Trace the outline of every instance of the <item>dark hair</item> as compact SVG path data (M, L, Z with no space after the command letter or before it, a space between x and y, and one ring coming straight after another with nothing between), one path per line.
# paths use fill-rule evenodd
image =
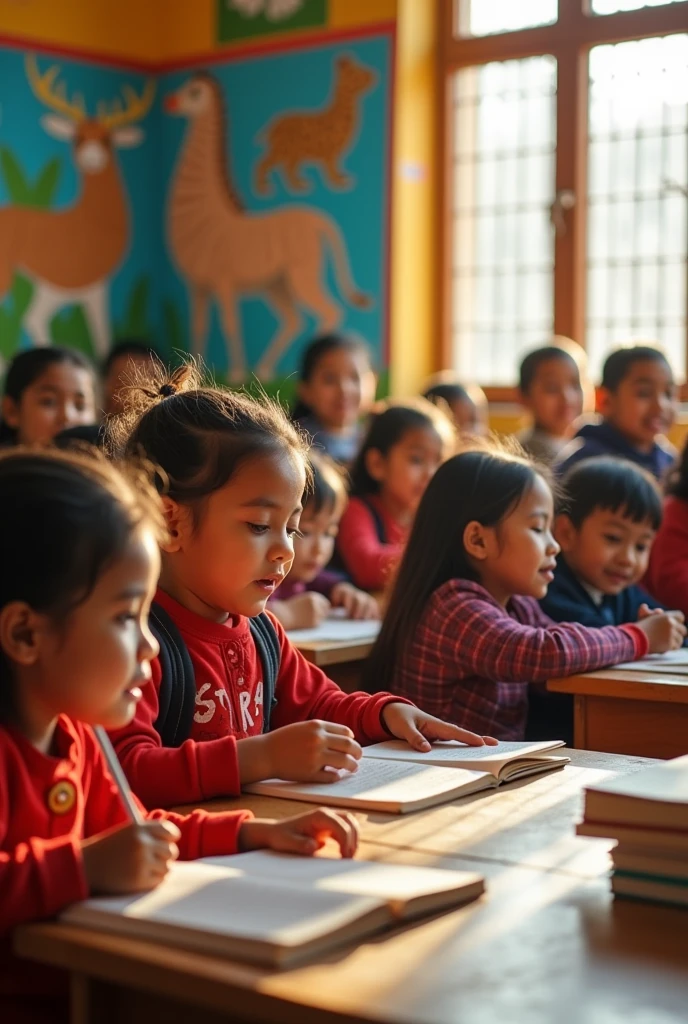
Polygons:
M678 461L670 472L666 482L666 493L684 501L688 501L688 436L687 438Z
M299 376L300 381L307 382L311 379L320 360L331 352L341 350L364 355L370 367L371 358L369 349L364 340L354 334L336 333L329 333L315 338L306 346L302 358ZM291 411L291 418L295 421L310 415L311 409L300 397L295 403Z
M410 431L419 429L434 430L444 441L455 440L456 434L453 426L446 415L438 408L424 398L403 402L381 404L371 418L360 449L351 471L351 494L358 496L378 493L380 485L371 475L367 467L367 454L372 450L376 450L385 455Z
M127 338L119 341L114 345L102 363L102 372L103 376L107 376L112 366L116 360L123 356L136 356L145 357L151 359L154 363L162 365L162 360L160 355L152 344L143 339L133 338Z
M98 449L104 450L106 446L106 429L104 425L92 424L94 425L80 425L63 430L53 438L53 444L59 448L66 449L75 447L83 449L83 445L89 445Z
M311 481L304 498L304 507L311 507L316 516L324 509L342 514L347 502L347 489L342 471L330 457L312 447L309 454L309 462L311 470Z
M104 570L122 555L134 530L144 524L152 526L159 540L164 536L164 522L158 498L147 475L140 469L118 470L101 456L52 449L39 451L19 447L0 452L0 608L13 601L21 601L61 622L73 609L87 599ZM11 665L5 653L0 650L0 721L13 717L14 709Z
M579 372L579 367L572 355L564 348L554 345L540 347L528 353L521 362L519 370L519 389L523 395L528 394L539 369L543 363L556 359L569 362Z
M639 466L627 460L609 457L594 457L574 465L565 475L561 482L561 492L557 511L568 516L576 528L580 527L586 518L599 509L614 512L637 523L649 521L655 531L659 528L662 518L662 499L660 491L653 477Z
M539 474L549 481L547 472L507 447L492 442L478 448L463 452L451 458L437 470L422 497L393 587L381 631L366 665L365 686L370 692L394 688L395 673L407 645L412 641L423 612L432 593L446 581L456 578L480 581L465 552L463 537L466 526L474 520L488 527L499 525L532 488Z
M423 392L423 397L428 400L440 399L450 405L455 402L467 402L475 406L475 402L465 387L457 383L440 383L433 385Z
M110 421L109 428L114 450L120 454L143 456L162 470L163 477L158 484L172 499L192 507L196 515L204 498L224 486L248 458L287 454L302 460L307 469L308 442L289 420L280 405L264 395L257 399L246 394L202 385L199 372L187 363L168 376L160 369L153 372L146 384L138 384L127 390L124 412Z
M95 376L94 369L85 356L76 350L59 347L36 347L22 352L15 356L9 366L5 380L4 395L19 403L25 390L41 377L48 368L57 365L69 365L90 372L95 386ZM17 431L6 424L4 420L0 420L0 443L16 443Z
M671 369L665 354L659 349L653 346L645 345L639 345L631 347L617 349L610 354L603 364L601 386L611 392L615 392L629 372L633 364L640 361L649 361L664 364L671 374Z

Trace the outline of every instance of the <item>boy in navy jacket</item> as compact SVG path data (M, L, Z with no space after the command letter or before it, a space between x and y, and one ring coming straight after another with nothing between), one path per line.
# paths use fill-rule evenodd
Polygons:
M665 356L659 349L647 345L615 350L604 363L600 393L601 422L585 424L559 455L556 470L561 477L576 463L599 455L611 455L630 460L660 479L674 462L676 453L664 436L673 424L676 412L676 391L672 372Z

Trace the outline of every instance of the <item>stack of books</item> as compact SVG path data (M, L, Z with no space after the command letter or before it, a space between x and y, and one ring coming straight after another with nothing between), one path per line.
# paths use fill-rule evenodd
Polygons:
M618 896L677 905L688 905L688 754L638 772L615 778L585 790L584 821L576 827L579 835L613 838L618 842L613 851L612 891Z

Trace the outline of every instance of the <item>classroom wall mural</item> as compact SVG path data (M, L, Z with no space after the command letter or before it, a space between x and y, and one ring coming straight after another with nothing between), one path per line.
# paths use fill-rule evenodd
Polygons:
M275 386L294 376L304 344L316 332L344 328L356 330L369 341L378 367L384 370L387 323L388 232L392 35L378 31L369 35L248 54L235 53L209 66L153 75L50 54L0 48L0 358L6 362L19 348L34 344L69 344L99 359L119 336L148 336L165 352L192 351L223 379L239 383L254 377ZM262 18L278 17L263 7Z
M21 346L68 343L100 359L116 336L156 332L156 277L161 257L161 243L150 201L158 122L153 110L157 86L153 78L79 62L8 50L0 56L0 355L6 362Z
M175 331L190 338L192 350L235 382L254 374L264 382L284 380L295 372L305 343L317 332L345 328L356 330L370 342L378 366L384 366L387 319L387 241L389 186L391 36L380 34L351 41L236 59L210 69L164 75L160 86L169 123L164 130L164 167L169 168L165 213L168 310L179 321Z

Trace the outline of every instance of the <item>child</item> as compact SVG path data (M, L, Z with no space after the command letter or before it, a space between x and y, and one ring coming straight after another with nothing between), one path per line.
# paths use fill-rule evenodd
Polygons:
M102 369L103 381L103 408L106 416L114 415L120 412L122 407L121 398L122 389L132 382L131 378L138 372L147 371L149 367L160 367L162 362L158 353L147 341L136 339L126 339L116 343L104 361Z
M562 475L575 463L597 455L616 455L631 460L660 479L674 462L675 452L663 435L672 427L676 412L676 390L671 369L665 356L659 349L649 346L635 346L614 351L604 363L600 397L602 423L585 424L561 453L556 472Z
M2 403L2 420L0 424L0 444L49 444L58 433L70 427L94 424L96 419L95 375L89 363L79 352L67 348L48 347L30 349L15 356L8 369Z
M368 348L359 337L348 334L328 334L315 339L307 347L303 357L298 388L298 400L291 417L312 436L316 447L323 449L336 461L348 466L354 461L360 442L360 417L367 412L374 398L376 380L372 370Z
M382 405L370 424L352 472L352 497L342 518L337 543L338 554L345 569L356 586L368 590L380 590L386 585L391 570L401 556L415 512L429 481L439 466L454 450L456 438L452 425L443 413L424 398L409 402Z
M581 415L583 408L583 389L581 384L580 367L585 365L585 355L582 349L569 339L555 339L558 343L538 348L526 355L521 364L519 375L519 390L522 403L532 416L533 424L517 436L527 454L547 465L553 464L570 437L573 423Z
M487 398L481 388L475 385L464 386L459 383L451 371L444 371L427 380L422 396L435 404L445 403L449 410L458 435L482 436L488 433L488 407Z
M668 605L679 609L688 617L688 441L686 441L678 467L669 478L662 522L651 551L648 570L644 582L654 597Z
M147 616L159 570L158 540L164 527L159 500L142 474L124 476L100 458L56 451L41 453L17 449L0 454L0 773L0 945L3 952L0 983L3 1022L43 1011L47 1020L56 1020L58 988L55 977L11 956L10 930L22 923L52 916L71 903L93 893L112 894L150 890L162 880L175 857L190 859L264 847L313 855L324 834L336 839L344 856L351 856L357 844L354 820L322 810L277 823L256 819L246 810L213 814L198 809L188 816L153 810L141 825L130 822L90 726L122 727L131 719L144 690L150 689L150 663L158 648L148 629Z
M546 614L556 621L571 621L590 626L619 625L635 621L647 614L649 609L663 607L638 585L647 568L651 548L662 518L661 496L653 477L634 464L624 460L607 457L597 457L574 466L563 479L561 508L556 520L554 534L561 550L552 582L540 603Z
M270 609L286 630L317 626L327 615L332 607L341 608L349 619L379 619L379 608L374 598L345 580L339 574L325 569L331 560L340 520L347 503L347 493L341 473L330 459L311 450L309 459L312 476L300 521L299 531L294 540L294 559L288 576L276 593L276 598L270 602Z
M367 682L370 689L393 684L396 691L415 700L428 712L447 715L475 730L506 740L523 739L526 720L529 684L544 684L549 678L582 672L681 646L685 625L669 613L654 614L634 624L593 629L574 624L555 624L540 609L536 600L543 598L552 579L559 548L551 533L554 500L546 479L524 458L488 448L463 452L442 465L430 483L419 507L379 637L367 665Z
M332 768L356 770L361 744L396 736L422 749L430 749L424 736L481 739L428 716L388 693L372 698L362 693L345 694L294 648L273 616L263 614L266 602L289 572L307 478L306 442L275 403L203 386L189 366L177 370L168 381L128 393L135 406L119 425L129 453L142 452L160 470L166 484L164 502L170 538L162 544L162 569L156 603L191 662L194 689L184 734L168 730L171 679L163 677L160 659L153 663L153 686L148 687L131 724L113 736L129 781L146 806L176 805L239 793L242 784L273 777L297 780L333 781Z

